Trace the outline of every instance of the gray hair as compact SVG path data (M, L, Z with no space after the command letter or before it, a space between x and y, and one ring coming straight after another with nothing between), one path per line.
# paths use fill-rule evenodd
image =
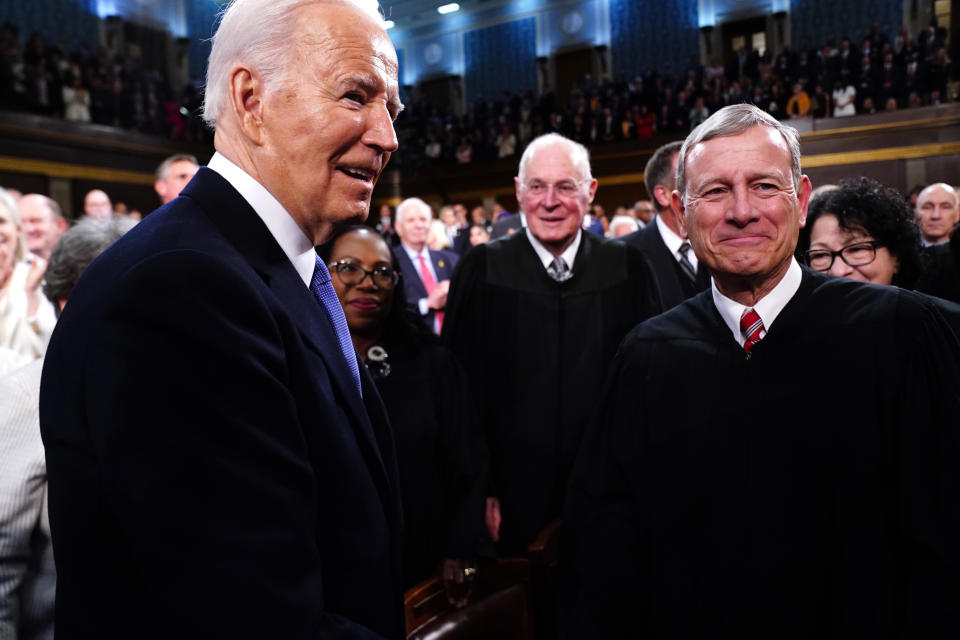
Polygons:
M696 145L716 138L733 136L741 134L755 126L765 126L775 129L785 140L791 155L791 168L794 190L799 189L801 178L801 155L799 137L795 128L783 124L765 112L751 104L746 103L727 106L717 111L690 133L682 145L678 159L677 168L676 188L682 197L685 195L686 181L685 165L688 154Z
M220 23L212 40L212 47L208 63L203 114L204 121L211 127L215 126L229 99L230 67L241 61L257 70L267 87L275 87L284 76L286 70L294 68L293 61L296 55L296 46L290 42L298 22L294 10L303 5L325 2L353 6L369 14L382 24L383 20L376 0L232 0L220 15Z
M178 153L166 158L158 167L155 174L158 181L166 180L170 167L177 162L189 162L196 166L200 166L197 159L194 155L186 153Z
M609 228L612 235L615 234L616 228L622 225L625 225L629 226L631 231L637 231L639 228L639 224L634 218L624 215L619 216L614 216L614 217L609 224Z
M14 253L14 258L16 262L22 261L26 255L26 251L25 240L22 231L22 223L17 202L5 189L0 188L0 206L7 214L11 219L17 228L17 241Z
M413 197L402 201L396 208L394 219L394 224L399 225L401 221L407 212L417 209L425 209L428 215L428 219L432 219L432 207L420 198Z
M527 168L533 157L538 151L549 146L557 145L565 147L572 163L579 171L581 175L581 180L589 181L593 179L590 164L589 152L585 146L556 133L548 133L535 138L526 148L519 163L518 178L521 184L525 183L526 179Z
M117 216L106 220L101 220L84 217L62 235L56 245L48 262L43 289L45 296L56 306L60 300L66 300L82 274L95 259L117 240L136 225L136 221L126 216Z

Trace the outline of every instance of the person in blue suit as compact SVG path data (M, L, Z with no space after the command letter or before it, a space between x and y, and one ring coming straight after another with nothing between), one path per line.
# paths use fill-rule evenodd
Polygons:
M452 251L430 249L427 245L427 237L432 217L430 205L418 198L408 198L399 204L396 211L396 230L401 243L392 248L400 268L406 298L411 309L420 315L435 333L439 334L442 327L450 281L459 256Z
M234 0L221 20L210 55L204 117L215 129L216 154L176 199L160 208L92 264L74 290L47 354L41 386L40 417L48 464L51 526L58 572L57 638L382 638L403 637L400 564L402 524L394 446L381 398L352 346L327 270L313 250L340 226L365 219L373 187L398 143L392 124L399 111L397 60L375 3L280 0Z

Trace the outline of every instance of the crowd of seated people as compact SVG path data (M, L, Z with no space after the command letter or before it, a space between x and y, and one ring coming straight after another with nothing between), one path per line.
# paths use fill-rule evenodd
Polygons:
M947 101L947 81L951 64L945 43L946 29L929 26L912 38L903 27L892 41L875 24L863 38L827 42L818 48L809 42L794 50L787 46L779 53L742 49L723 65L704 66L694 57L682 71L667 64L659 73L650 66L632 80L622 77L598 83L587 75L564 103L551 89L540 94L530 91L477 98L462 117L426 100L407 96L407 107L396 123L401 149L393 163L414 168L431 164L480 162L515 156L535 137L552 130L590 146L616 140L651 137L656 133L685 134L722 106L749 101L780 119L838 117L936 104ZM22 43L16 26L6 23L0 30L0 109L28 111L83 122L93 122L179 139L208 141L212 138L199 119L202 91L190 84L178 92L170 86L163 71L143 69L137 60L82 51L67 52L63 46L50 45L36 32Z
M129 57L79 49L69 50L66 45L49 43L37 32L22 40L17 27L8 22L0 26L0 110L21 111L62 118L70 121L100 124L181 140L199 141L212 140L212 135L200 125L199 113L203 93L191 85L179 90L171 86L163 70L145 68L141 61Z
M817 47L807 41L799 48L786 47L778 53L741 50L724 64L702 65L695 56L683 70L666 65L659 72L648 65L642 75L599 82L587 75L564 102L551 90L538 94L532 91L477 98L460 117L427 100L408 97L407 108L396 122L401 144L398 161L415 166L487 161L519 154L534 137L553 130L589 146L617 140L649 138L663 132L683 136L720 107L749 101L781 120L806 117L825 118L916 107L945 102L950 65L943 28L929 26L912 38L903 27L892 40L875 25L861 38L827 42Z

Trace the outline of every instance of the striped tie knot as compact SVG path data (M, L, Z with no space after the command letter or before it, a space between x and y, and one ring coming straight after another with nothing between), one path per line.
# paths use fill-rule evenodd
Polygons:
M762 321L757 313L752 307L745 310L740 320L740 330L745 340L743 347L746 353L749 355L756 343L761 340L761 333L764 329Z

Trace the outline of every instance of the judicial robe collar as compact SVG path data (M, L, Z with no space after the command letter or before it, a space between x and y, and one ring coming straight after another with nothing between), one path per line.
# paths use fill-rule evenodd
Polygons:
M791 258L791 262L785 275L775 287L752 307L757 313L763 323L764 329L760 337L765 336L770 330L777 317L799 289L803 272L795 258ZM718 290L715 280L711 279L712 298L717 310L738 344L742 347L745 341L740 330L740 319L747 307L725 296Z
M556 257L546 249L534 236L527 226L524 230L528 239L544 268L545 271ZM574 270L574 262L581 243L581 238L583 233L583 229L578 229L577 233L573 241L562 253L559 257L563 258L572 273Z

